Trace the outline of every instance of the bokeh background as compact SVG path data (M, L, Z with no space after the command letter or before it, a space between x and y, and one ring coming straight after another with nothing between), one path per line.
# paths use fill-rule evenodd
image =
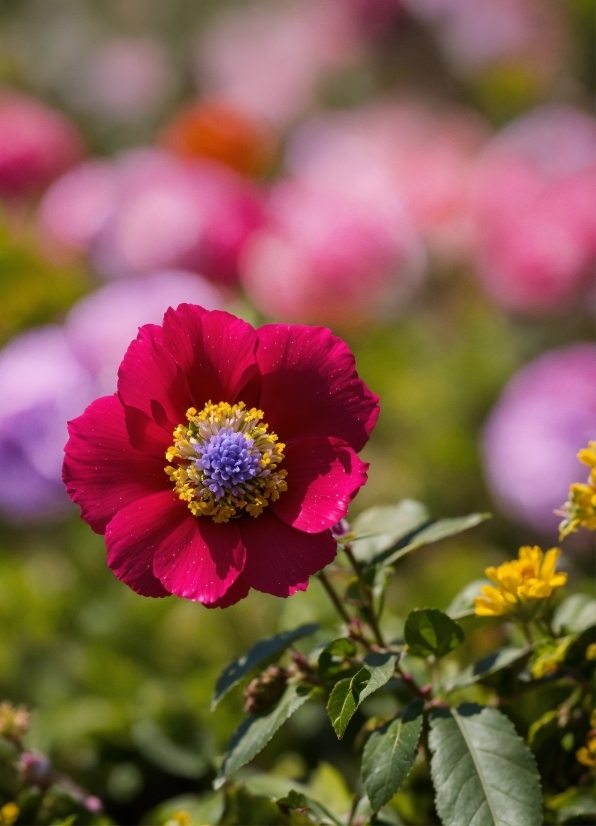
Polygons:
M594 261L596 257L596 121L593 114L594 12L592 0L195 0L2 0L0 18L0 696L35 709L31 743L103 801L117 823L136 823L161 800L210 787L215 757L241 718L242 698L232 694L212 716L208 706L214 679L223 665L261 636L319 617L334 623L318 583L286 601L254 593L232 609L214 611L174 598L152 601L133 594L106 569L103 543L79 519L59 480L66 424L94 398L114 391L118 363L140 324L159 321L166 307L185 301L231 310L257 325L272 320L329 325L354 348L361 376L381 396L382 416L363 457L371 463L370 480L352 510L411 497L426 502L436 518L489 509L495 517L480 528L408 558L390 592L387 614L396 627L410 607L447 606L461 587L526 544L556 545L556 515L570 483L585 476L574 454L596 434L596 346L593 341ZM320 709L305 707L261 755L257 765L346 794L329 764L355 778L357 754L336 741ZM591 589L592 547L580 536L570 541L563 560L575 588ZM475 636L479 648L495 645L489 632ZM415 810L402 806L405 822L418 822Z

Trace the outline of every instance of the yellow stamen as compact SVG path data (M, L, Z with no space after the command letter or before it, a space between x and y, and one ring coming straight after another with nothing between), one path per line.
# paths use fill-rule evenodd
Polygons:
M276 433L268 433L268 425L262 422L263 412L255 408L247 409L243 402L233 405L223 402L216 404L209 402L201 412L191 407L186 414L189 424L176 426L173 435L175 443L166 450L166 460L171 463L165 469L179 498L187 503L194 516L210 516L217 523L224 523L241 515L243 511L253 517L259 516L271 501L277 501L281 493L287 490L286 471L277 469L284 458L283 452L285 445L279 442ZM258 464L254 477L224 489L224 494L217 497L207 485L209 481L203 469L197 462L205 445L224 428L244 435L252 445L249 449L251 456L258 455Z

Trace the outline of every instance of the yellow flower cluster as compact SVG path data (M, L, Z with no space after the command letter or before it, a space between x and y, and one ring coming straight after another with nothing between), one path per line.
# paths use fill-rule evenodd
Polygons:
M561 552L559 548L552 548L544 554L538 546L524 546L519 549L519 555L517 560L508 561L497 567L486 568L486 576L496 584L483 586L481 590L482 595L475 599L475 616L498 616L526 609L528 605L536 607L537 601L549 598L555 589L565 585L567 578L567 573L556 572L556 562Z
M573 483L570 487L568 500L557 513L564 517L559 527L561 541L568 535L575 532L580 526L592 530L596 530L596 441L590 441L588 448L582 449L577 455L579 460L590 468L590 473L587 483Z

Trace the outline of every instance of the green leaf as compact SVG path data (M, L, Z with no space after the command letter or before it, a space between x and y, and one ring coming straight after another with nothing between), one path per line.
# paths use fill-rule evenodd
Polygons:
M299 810L305 814L311 814L315 817L311 822L319 824L332 824L335 826L341 826L341 821L337 818L322 804L300 792L294 791L290 791L286 797L277 800L278 805L290 810Z
M423 702L418 700L410 704L401 715L388 723L380 729L372 733L364 748L361 773L362 781L374 811L381 809L397 792L409 773L414 763L418 742L421 734L423 715Z
M464 633L461 627L449 617L437 609L414 609L407 617L404 629L404 634L408 647L408 653L417 656L426 657L432 655L436 657L441 657L453 650L464 640Z
M490 518L490 514L484 513L474 513L467 516L439 520L417 532L408 544L387 556L381 554L371 560L370 564L381 562L385 565L391 565L410 552L425 545L431 544L462 532L471 528Z
M375 506L361 513L355 520L353 524L353 531L357 536L352 542L353 553L359 561L368 562L375 556L380 553L388 550L409 534L428 522L429 516L427 509L422 503L409 499L405 499L395 505Z
M343 737L348 724L353 715L361 703L369 696L388 682L394 672L397 656L386 654L369 654L365 659L363 667L351 678L342 679L336 684L331 693L327 706L327 711L333 727L339 739Z
M516 732L511 721L496 709L483 707L473 704L465 704L456 709L435 711L432 716L429 744L432 753L431 772L436 794L436 808L444 826L518 826L538 826L542 821L542 801L539 776L533 756Z
M249 762L263 749L286 720L308 699L312 692L312 688L293 684L288 686L284 694L276 706L265 713L248 717L239 727L231 738L218 775L214 782L214 788L218 789L222 786L227 778L242 766Z
M546 807L549 812L553 812L555 816L555 822L559 824L576 823L580 824L593 823L596 818L596 800L593 793L584 788L572 787L546 801Z
M552 622L553 630L558 634L567 634L580 633L592 626L596 624L596 599L587 594L579 593L570 596L559 605L554 614Z
M218 824L224 811L225 802L223 792L208 792L200 795L186 794L171 798L161 803L142 818L142 824L163 824L170 820L175 813L183 811L189 813L191 826L202 826L202 824Z
M170 739L157 723L149 719L143 719L134 724L132 730L132 738L142 756L147 760L162 769L171 774L189 778L198 778L205 774L211 764L198 748L194 750L182 746Z
M475 597L480 595L482 586L491 584L490 580L486 579L478 579L469 583L456 595L448 607L444 612L454 620L475 615L474 602Z
M356 647L353 641L345 636L334 640L327 645L321 652L318 659L318 664L321 675L323 679L332 679L346 670L346 661L355 656L356 652Z
M540 718L532 723L529 728L527 738L528 744L532 749L535 752L554 735L560 737L561 731L558 725L558 710L552 709L542 714Z
M226 693L254 668L258 665L281 653L291 644L298 639L313 634L318 628L318 624L310 623L299 627L291 631L283 632L272 637L258 642L244 655L231 662L223 671L217 680L211 706L212 711Z
M468 686L480 681L491 675L511 666L516 663L521 663L532 652L532 645L527 645L522 648L514 647L503 647L464 669L457 677L446 686L447 691Z

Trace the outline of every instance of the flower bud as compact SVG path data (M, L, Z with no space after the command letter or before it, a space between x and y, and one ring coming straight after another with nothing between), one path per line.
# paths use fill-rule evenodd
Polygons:
M28 731L30 723L30 713L22 706L16 707L7 701L0 704L0 736L13 740L17 740Z
M256 714L269 708L275 704L281 697L286 687L288 675L286 670L276 665L271 665L260 675L252 680L247 686L244 691L244 695L246 699L244 709L245 713Z

